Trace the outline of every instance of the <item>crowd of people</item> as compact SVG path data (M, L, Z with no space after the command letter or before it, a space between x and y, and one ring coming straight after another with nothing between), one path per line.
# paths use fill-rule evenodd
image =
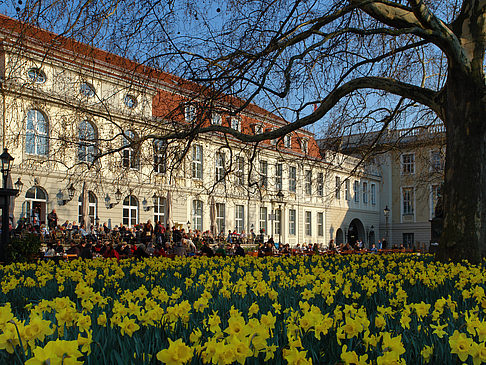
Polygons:
M45 245L44 256L49 257L56 257L66 255L88 259L99 256L116 259L134 257L139 258L155 256L183 256L200 255L212 257L216 255L220 256L245 255L245 251L241 246L247 244L254 244L258 246L256 252L257 256L327 253L359 252L365 250L362 240L350 245L349 243L337 245L332 239L327 247L317 244L298 244L292 249L288 243L284 245L273 241L272 236L265 241L263 231L257 236L252 230L248 233L229 230L227 236L222 232L215 237L210 231L203 232L175 226L168 227L157 221L152 224L151 220L133 227L128 227L122 224L110 228L107 223L91 225L88 229L83 223L65 221L59 225L56 211L52 210L47 216L47 225L41 224L39 220L33 219L29 221L21 219L11 233L18 235L28 232L40 235ZM374 244L366 251L375 252L387 247L384 239L378 243L378 247Z

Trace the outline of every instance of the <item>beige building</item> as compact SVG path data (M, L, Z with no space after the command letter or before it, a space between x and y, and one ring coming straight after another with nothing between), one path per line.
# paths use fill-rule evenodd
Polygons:
M430 221L434 216L435 208L440 186L443 180L443 176L445 156L445 131L442 125L434 125L426 128L389 130L379 139L377 151L372 161L380 177L380 212L379 227L380 237L388 240L391 244L420 245L430 243L431 235ZM377 132L364 136L360 134L346 136L340 141L339 150L349 155L360 156L368 149L370 141L375 141L377 137ZM320 141L323 146L325 141Z
M193 123L225 125L244 133L259 133L285 125L286 121L254 105L234 115L232 102L221 102L211 110L206 109L204 100L177 77L148 68L112 54L36 29L24 29L14 20L2 16L0 57L2 142L15 159L11 177L23 181L24 189L15 201L14 217L31 221L37 217L44 224L48 213L55 208L61 221L82 221L82 196L88 196L89 223L132 226L149 220L165 222L203 231L214 228L217 232L263 230L266 236L290 245L316 243L327 245L330 239L375 242L380 221L382 181L378 170L371 165L356 169L357 159L341 154L328 154L322 159L313 135L306 130L298 130L280 140L261 143L257 148L215 132L173 141L162 138Z

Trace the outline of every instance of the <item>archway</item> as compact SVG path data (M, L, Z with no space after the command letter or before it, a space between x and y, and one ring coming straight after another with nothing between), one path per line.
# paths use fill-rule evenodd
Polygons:
M338 245L344 243L344 234L342 229L340 228L338 228L336 232L336 244Z
M352 245L353 245L359 240L360 240L364 242L365 238L365 231L364 227L362 223L359 219L353 219L350 224L349 226L348 233L348 243Z

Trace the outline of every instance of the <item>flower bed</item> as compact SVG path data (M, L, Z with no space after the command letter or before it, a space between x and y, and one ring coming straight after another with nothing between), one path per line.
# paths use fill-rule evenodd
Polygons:
M328 257L252 258L233 258L149 259L142 261L99 260L11 265L0 269L0 364L43 364L48 358L51 364L106 364L193 363L246 364L273 363L375 363L379 364L408 363L454 364L459 361L477 364L486 362L485 271L475 266L436 263L428 256L395 254L391 255L355 255Z

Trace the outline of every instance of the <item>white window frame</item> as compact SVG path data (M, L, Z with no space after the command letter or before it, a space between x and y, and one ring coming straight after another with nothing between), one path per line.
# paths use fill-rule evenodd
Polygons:
M153 168L155 173L161 174L165 174L167 166L166 161L167 153L166 155L167 147L167 142L163 140L157 139L153 141L154 157L154 163Z
M237 232L238 233L242 233L243 230L245 230L245 224L244 226L245 218L245 209L244 205L236 205L235 208L235 228Z
M267 207L260 207L259 227L260 231L263 229L265 231L263 231L265 235L269 232L267 232L268 226L268 211Z
M372 183L371 184L371 203L372 205L376 205L376 184Z
M45 114L41 110L35 109L31 109L27 111L25 148L26 154L41 156L47 156L49 153L49 121ZM31 146L29 143L29 137L31 140ZM29 128L29 124L31 124L31 128Z
M288 135L285 135L284 140L284 147L290 149L292 146L292 136L290 134L286 134Z
M294 166L289 166L289 192L291 192L295 193L297 189L297 168Z
M197 230L202 231L203 229L203 203L201 200L195 199L197 200L193 200L192 209L192 226L194 230Z
M310 169L304 171L305 177L304 175L305 181L305 194L308 195L312 195L312 170Z
M215 175L216 183L221 182L225 180L225 156L224 152L216 152L215 157Z
M401 162L401 174L404 175L411 175L415 173L415 153L411 152L412 153L403 153L400 158ZM410 156L410 160L405 161L406 158L407 160Z
M317 215L317 234L319 237L323 237L324 235L324 213L322 212L318 212Z
M231 128L239 132L241 132L241 118L239 117L231 117Z
M214 112L211 115L211 124L213 125L217 125L221 126L222 124L222 115L220 113Z
M225 204L223 203L216 203L216 224L218 231L218 233L223 232L223 235L226 229L226 218L225 220L226 213Z
M268 188L268 162L265 160L261 160L260 163L260 187L265 188L265 189Z
M138 170L139 168L138 154L135 148L130 145L130 141L123 135L123 141L122 160L122 164L124 168L128 168L134 170ZM136 138L136 133L131 130L126 130L125 135L130 137L132 140Z
M431 150L430 153L430 171L433 172L442 172L444 169L444 164L441 151L440 149L438 150ZM437 160L436 156L438 156L438 162Z
M401 215L402 217L406 215L415 215L415 188L410 186L404 186L406 187L401 187L401 199L400 203L401 211ZM409 203L406 208L405 204L406 202L405 197L405 193L407 192L411 192L412 196L408 198Z
M276 235L280 235L281 233L282 227L281 222L282 224L282 212L283 214L282 207L279 209L280 208L276 208L274 211L275 216L274 225L274 234Z
M310 211L305 211L305 235L308 236L312 236L312 212Z
M360 190L360 184L359 180L355 180L353 185L354 195L354 201L355 203L359 203L360 199L359 200Z
M78 140L79 138L78 147L78 161L83 162L91 163L94 161L94 157L96 153L96 130L94 124L87 120L82 120L78 127Z
M236 169L235 171L236 181L239 186L244 186L245 184L244 168L245 162L244 157L240 156L237 156L236 159Z
M97 206L98 201L97 197L92 191L88 191L88 211L90 219L90 224L94 226L95 224L96 217L98 217L98 204ZM83 214L82 203L82 193L79 197L78 202L78 222L80 222L81 224ZM87 229L91 228L85 226L86 230Z
M283 190L283 164L281 163L277 163L275 166L276 171L275 176L275 189L278 190Z
M308 140L304 138L302 139L301 139L300 143L301 147L301 151L305 154L308 154Z
M132 195L129 195L124 199L123 204L123 210L122 221L125 226L132 227L138 224L139 222L139 203L138 198ZM125 200L129 199L129 205L125 204ZM132 198L134 199L135 203L136 204L132 204Z
M321 172L318 173L317 182L317 193L319 196L323 196L324 194L324 174Z
M338 200L342 199L341 198L341 180L340 176L336 176L335 179L335 198Z
M165 220L166 202L166 198L157 196L153 198L154 210L154 215L153 220L154 218L154 223L158 221L159 222L164 226L165 226Z
M192 167L192 178L195 179L202 180L203 176L203 147L200 145L193 145Z
M186 105L184 109L184 119L186 123L194 123L196 119L196 106L191 104L187 105Z
M289 235L295 236L296 234L296 210L294 209L289 209Z
M364 181L362 183L363 204L367 205L368 203L368 183Z

